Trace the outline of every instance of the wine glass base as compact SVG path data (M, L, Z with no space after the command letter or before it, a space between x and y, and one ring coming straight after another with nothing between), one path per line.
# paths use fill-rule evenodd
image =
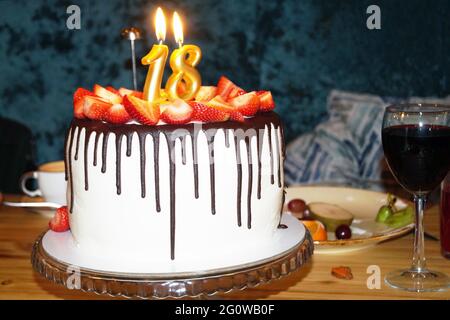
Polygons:
M443 273L426 269L420 271L411 269L395 270L385 276L385 283L394 288L412 292L428 292L445 291L450 288L450 278Z

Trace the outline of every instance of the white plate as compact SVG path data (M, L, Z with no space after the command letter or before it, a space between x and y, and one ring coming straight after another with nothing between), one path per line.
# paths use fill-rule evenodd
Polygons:
M204 257L200 255L188 261L177 260L166 262L155 262L151 255L142 257L141 261L124 260L119 251L115 256L106 256L96 252L90 252L78 246L74 241L71 232L57 233L49 230L44 236L42 242L45 252L60 262L86 269L104 272L159 274L166 274L200 272L208 272L212 270L239 267L257 263L286 253L304 240L306 233L305 227L295 218L289 215L284 215L281 222L289 227L285 229L277 229L273 238L250 244L234 250L232 255L224 254L218 250L215 255Z
M287 189L286 200L286 204L291 200L297 198L302 199L308 203L313 202L323 202L337 205L349 211L355 216L351 226L352 232L352 238L347 240L336 240L334 233L328 232L328 241L314 241L315 247L315 253L325 253L332 254L349 252L368 248L380 242L398 237L411 231L414 227L413 223L400 228L391 228L381 223L374 222L380 207L386 204L387 194L373 191L342 187L308 186L292 187ZM397 201L396 205L400 208L407 206L408 202L397 197Z

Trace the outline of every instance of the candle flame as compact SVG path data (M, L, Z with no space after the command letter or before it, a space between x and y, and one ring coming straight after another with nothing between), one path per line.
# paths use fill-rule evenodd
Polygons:
M158 7L155 18L155 24L156 36L159 42L160 41L164 41L166 36L166 22L164 14L162 9L160 8L162 7Z
M177 12L174 12L173 17L173 27L175 39L176 42L181 46L184 40L183 35L183 28L182 23L180 17Z

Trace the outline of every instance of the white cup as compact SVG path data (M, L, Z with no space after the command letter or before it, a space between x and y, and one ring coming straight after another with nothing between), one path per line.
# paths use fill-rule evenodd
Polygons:
M46 201L64 205L66 205L66 193L67 183L65 180L65 176L64 161L47 162L39 166L37 171L33 171L23 174L20 180L20 185L23 192L30 197L43 197ZM31 190L26 187L26 182L31 179L36 179L38 186L36 190Z

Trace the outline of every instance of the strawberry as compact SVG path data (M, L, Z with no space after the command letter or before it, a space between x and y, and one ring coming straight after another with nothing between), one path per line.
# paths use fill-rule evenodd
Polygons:
M165 122L169 124L184 124L190 122L192 118L193 112L193 108L187 103L183 100L177 99L172 102L165 104L165 108L161 115L161 119Z
M57 232L62 232L66 231L70 229L69 222L69 215L67 206L62 206L56 210L54 217L49 221L49 227L52 231Z
M154 103L135 97L131 95L128 95L123 98L123 103L126 110L131 117L142 124L151 125L155 125L159 122L160 116L160 111L159 104Z
M230 113L236 110L236 108L231 105L224 100L220 95L218 95L208 102L205 104L208 106L224 112Z
M114 104L108 111L105 115L104 120L110 123L121 124L123 124L128 122L132 119L128 113L125 109L125 107L121 104Z
M197 102L193 101L190 101L189 104L193 109L194 110L192 120L206 122L221 122L226 121L229 119L230 115L227 113L208 106L202 103Z
M83 97L86 96L96 96L92 92L83 88L78 88L75 92L73 96L74 112L74 114L75 118L82 119L86 118L83 112L83 107L84 101Z
M111 86L107 86L106 89L111 92L115 94L120 95L118 90Z
M260 106L259 110L263 112L267 112L271 111L275 108L275 104L271 93L270 91L258 91L257 94L260 100Z
M236 97L230 100L229 103L237 109L242 115L247 116L252 116L256 114L258 112L260 104L260 100L256 93L257 92L251 92Z
M243 115L238 111L234 111L230 113L230 120L238 122L245 122L245 119Z
M138 91L136 91L121 87L118 91L119 95L123 97L127 95L132 95L141 99L142 99L143 95L143 93Z
M211 100L212 99L216 96L217 88L218 87L212 86L201 86L196 95L195 98L196 101L206 102Z
M241 92L245 92L245 91L237 86L230 80L224 76L222 76L219 80L218 84L217 85L217 94L221 96L224 100L227 100L231 94L233 94L233 98L237 96Z
M121 104L122 102L122 98L117 91L117 93L116 93L109 90L95 83L94 87L93 92L98 96L108 101L113 104Z
M108 111L112 106L112 104L108 101L99 97L93 96L84 96L83 101L83 111L85 116L90 119L95 120L103 120Z
M246 91L241 88L236 86L237 87L233 88L227 98L227 102L228 101L236 97L244 94L247 93Z

